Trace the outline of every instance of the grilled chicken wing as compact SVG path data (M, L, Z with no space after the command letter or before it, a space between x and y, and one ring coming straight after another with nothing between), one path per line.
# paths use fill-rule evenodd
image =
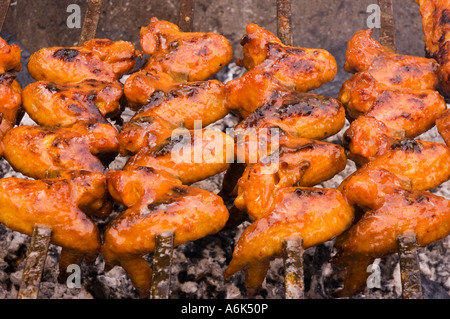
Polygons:
M448 147L450 147L450 110L448 110L440 116L436 121L436 125L439 132L443 138Z
M182 130L177 133L175 132L172 138L157 146L152 148L143 148L137 154L130 158L123 170L131 170L141 166L164 170L179 178L183 184L190 184L210 177L226 170L234 160L233 147L234 149L234 143L231 137L221 132L208 129L194 131Z
M79 170L85 170L95 172L104 172L104 167L102 163L95 155L110 152L117 153L118 149L118 132L112 125L99 123L95 124L75 123L71 128L49 128L37 126L22 126L16 127L7 132L2 142L5 159L9 162L14 169L26 175L34 178L41 179L61 171L74 169Z
M161 91L165 93L176 90L177 84L187 82L196 82L208 79L228 64L232 58L232 50L231 45L225 37L215 33L183 32L175 25L169 22L152 18L148 26L141 29L140 36L142 49L151 56L142 70L133 74L126 80L124 88L125 94L132 108L136 109L148 103L155 92Z
M323 84L332 80L337 72L337 66L334 57L327 51L319 49L310 49L284 46L280 40L271 33L254 24L248 24L247 33L240 42L243 46L244 56L241 64L250 70L240 78L227 82L228 102L230 108L245 118L271 98L275 90L293 90L303 92L317 88Z
M222 229L228 218L228 212L221 198L214 194L201 189L181 185L179 180L162 171L146 167L139 167L132 171L108 171L108 186L113 197L130 207L111 223L106 230L102 253L109 265L119 264L128 272L134 285L140 292L144 296L148 295L151 281L151 270L146 260L141 257L155 250L155 236L168 231L174 231L174 246L198 239L217 232Z
M335 259L336 263L348 264L349 272L345 281L345 288L339 295L344 296L354 295L360 289L364 287L368 273L360 267L373 258L380 257L395 252L397 248L397 236L413 232L417 237L417 241L420 246L426 246L433 242L446 237L450 232L450 200L422 191L415 191L406 186L392 173L383 169L370 169L361 171L351 177L341 188L349 203L366 211L359 221L346 232L337 238L336 245L338 249L338 255Z
M145 66L144 70L155 70L166 73L178 82L193 81L199 81L207 79L216 73L231 61L232 57L232 48L230 42L224 37L215 33L189 32L181 32L177 26L167 21L160 21L156 18L152 18L150 23L147 27L143 27L140 32L141 45L144 52L151 55L150 59Z
M354 161L360 166L374 160L378 157L390 152L393 149L398 149L409 152L413 150L418 150L415 146L419 145L419 154L424 149L433 149L443 156L448 156L448 149L442 143L430 143L425 141L404 139L404 135L400 132L390 130L381 122L372 117L361 116L350 125L349 129L345 132L343 144L348 151L348 157ZM444 123L440 125L442 132ZM446 166L444 165L445 172L447 172Z
M36 224L48 226L52 229L51 243L82 252L86 254L98 254L100 247L100 235L96 224L84 214L101 208L106 192L106 179L104 174L80 171L69 173L62 177L49 179L35 180L16 178L4 178L0 180L0 222L9 228L31 236L33 228Z
M385 48L378 42L371 37L373 29L365 29L355 33L348 43L346 55L346 61L344 67L347 72L353 73L366 71L370 73L375 80L386 85L393 87L403 87L417 90L426 89L435 89L438 85L438 78L437 73L438 65L435 60L421 57L403 55L391 52Z
M394 88L376 81L370 73L366 72L359 72L344 83L340 92L338 99L346 106L347 114L354 119L361 115L371 116L382 122L388 128L397 132L407 138L413 138L432 128L438 116L447 109L444 98L436 91L427 89L423 90L404 88Z
M439 67L438 72L440 83L440 88L447 97L449 96L450 92L450 38L450 1L446 0L415 0L420 6L420 12L422 16L422 23L426 50L428 55L436 59L440 66Z
M283 188L294 186L302 186L311 187L331 178L345 168L346 164L346 158L344 149L339 145L307 139L297 138L291 140L289 146L281 146L277 152L255 164L251 164L247 165L244 172L238 182L236 191L237 195L234 204L239 210L247 212L252 219L257 219L264 215L272 206L275 202L274 197L277 191Z
M106 39L94 39L84 43L82 46L65 48L61 47L44 48L36 52L31 55L28 64L28 69L31 76L37 81L41 80L59 83L75 83L90 79L109 82L117 82L121 76L132 71L135 65L135 59L139 54L130 42L122 41L113 41Z
M135 153L144 147L157 145L166 139L171 136L173 130L180 127L191 129L204 127L222 118L229 112L226 106L226 92L223 84L215 79L210 81L194 82L182 84L178 84L171 90L167 92L159 91L155 92L148 103L132 117L130 121L125 124L120 134L121 154Z
M416 190L428 190L438 186L450 179L450 149L441 143L415 140L400 140L388 146L387 150L384 154L377 156L359 169L355 174L360 170L371 169L385 169L393 173L406 183ZM343 183L344 183L353 175L350 175Z
M90 123L108 123L104 116L116 115L120 110L120 105L119 101L122 96L122 89L121 84L105 82L94 80L87 80L77 83L68 83L58 84L46 81L40 81L30 84L23 89L23 106L25 110L34 121L40 125L51 127L67 127L72 125L79 121Z
M282 240L294 235L300 236L303 240L303 247L308 248L329 240L345 231L352 223L354 216L353 210L341 192L337 190L318 188L289 187L278 191L274 199L274 204L271 210L267 212L245 229L234 249L233 257L225 273L225 278L229 279L231 275L243 268L247 271L246 285L247 289L255 289L263 283L268 267L269 260L282 255Z
M337 133L341 130L345 123L345 111L340 102L332 98L316 94L291 91L289 92L276 92L275 96L269 101L258 108L250 115L236 126L235 130L240 130L268 128L278 128L285 133L295 137L300 137L314 139L324 139Z

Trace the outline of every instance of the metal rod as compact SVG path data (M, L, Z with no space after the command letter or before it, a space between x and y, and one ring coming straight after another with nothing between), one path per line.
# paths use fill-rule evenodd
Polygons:
M291 0L277 0L277 30L278 36L282 42L286 45L291 46L293 45L293 39L291 19Z
M417 252L417 239L415 234L413 233L406 235L401 235L397 237L398 249L400 262L400 266L402 290L402 295L403 299L423 299L422 287L420 269L419 260Z
M179 22L178 24L181 30L185 32L192 32L193 28L193 19L195 3L195 0L181 0L180 7Z
M303 241L301 237L296 236L296 237L289 238L283 241L283 258L285 273L285 299L304 299L305 296L304 291L304 277L303 256L304 252L303 245Z
M290 237L283 240L283 258L285 274L285 299L304 299L305 295L304 290L304 278L303 255L304 251L303 246L303 241L301 237L297 236L293 237ZM291 22L291 0L277 0L277 34L283 44L291 46L293 45L293 38Z
M151 287L151 291L152 299L169 299L170 293L170 283L171 271L173 248L174 235L173 231L169 231L163 233L156 236L155 241L155 250L153 260L153 271Z
M171 270L173 251L174 233L173 231L169 231L157 235L155 239L155 250L153 258L153 269L151 288L151 293L152 299L169 299L170 295L170 284ZM178 24L181 30L185 32L192 32L193 26L193 19L195 3L195 0L181 0L180 7L179 22Z
M380 8L381 13L381 17L380 24L381 22L380 37L380 42L381 44L396 53L395 25L394 23L393 6L392 0L378 0L378 4Z
M39 225L34 227L31 243L23 272L21 284L17 298L20 299L37 299L39 290L39 286L43 271L51 236L51 229L48 227Z
M0 3L0 31L2 30L4 22L5 22L7 14L10 4L10 0L1 0Z
M415 233L405 235L401 235L397 237L399 259L400 259L400 266L402 289L402 295L403 299L423 299L423 295L421 281L419 259L417 253L417 239ZM395 53L396 51L395 28L393 10L393 5L392 0L378 0L378 5L380 6L381 16L380 43Z
M94 38L95 36L99 21L101 12L102 0L90 0L89 2L80 36L78 41L78 45L82 45L85 42Z

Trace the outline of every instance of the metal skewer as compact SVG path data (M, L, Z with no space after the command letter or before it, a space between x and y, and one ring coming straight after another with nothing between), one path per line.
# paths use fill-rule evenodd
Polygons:
M282 42L286 45L291 46L293 45L293 39L291 19L291 0L277 0L277 35Z
M285 299L305 299L304 288L304 278L303 255L304 251L303 246L303 241L301 237L297 236L296 237L285 239L283 242L283 258L285 273Z
M29 248L25 267L22 278L20 289L17 298L20 299L37 299L39 290L39 286L45 263L45 260L50 243L51 237L51 229L45 226L39 225L34 225L30 248ZM102 0L90 0L88 6L80 37L78 42L81 46L84 42L94 38L98 24ZM64 269L60 269L60 271L65 271Z
M157 235L155 239L155 250L153 258L153 273L152 278L151 291L152 299L169 299L170 293L170 288L171 270L173 251L174 231L169 231L164 233Z
M153 268L151 286L151 299L169 299L170 295L170 283L172 259L173 255L174 231L169 231L155 236L155 251L153 257ZM180 6L179 23L180 29L185 32L192 32L193 26L193 19L195 0L181 0Z
M101 12L102 0L89 0L88 6L83 24L80 36L78 42L80 46L85 42L94 38L95 38L96 33L100 17Z
M398 236L397 238L399 259L400 259L400 267L403 299L423 299L422 284L421 285L420 269L417 252L417 241L415 233L411 233ZM378 5L380 6L381 18L380 43L394 52L396 52L395 27L394 23L393 8L392 0L378 0Z
M10 4L10 0L2 0L0 3L0 30L2 30L3 25L6 19L7 14Z
M402 295L403 299L423 299L423 294L422 290L420 269L419 260L417 252L417 239L415 234L413 233L406 235L401 235L397 237L398 250L400 263L402 290Z
M180 7L179 21L178 25L181 30L185 32L191 32L193 29L193 19L195 3L195 0L181 0Z
M380 31L380 43L394 52L396 52L395 28L393 10L393 5L392 0L378 0L378 4L380 8L381 17L380 21L381 26Z
M303 256L304 252L303 245L303 241L300 236L286 238L283 242L283 259L285 274L285 299L304 299L304 277ZM291 21L291 0L277 0L277 34L284 45L293 46L293 37Z
M18 294L17 299L37 299L39 291L39 287L44 267L52 232L50 228L42 225L34 225L31 243L28 253L20 287Z

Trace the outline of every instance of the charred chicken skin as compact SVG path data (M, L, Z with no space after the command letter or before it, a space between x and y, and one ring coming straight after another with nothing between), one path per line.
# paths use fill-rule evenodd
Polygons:
M277 191L272 208L248 227L244 231L235 247L232 259L225 273L225 278L229 279L231 275L243 268L246 272L246 287L248 291L257 289L262 283L269 267L270 260L276 257L280 257L282 253L282 241L294 235L300 236L303 240L303 247L308 248L329 240L346 230L352 223L354 216L353 210L341 192L337 190L317 188L290 187Z
M319 49L310 49L285 46L276 36L255 24L248 24L246 34L241 41L243 48L244 56L242 60L237 62L249 71L238 79L227 82L228 104L231 109L245 118L271 98L275 90L291 90L305 92L317 88L323 84L334 79L337 72L337 66L334 57L327 51Z
M50 127L67 127L72 125L76 122L81 121L88 123L108 123L105 117L115 115L120 111L120 99L122 96L122 89L121 84L105 82L94 80L84 80L83 82L75 83L66 83L58 84L46 81L40 81L30 84L23 89L23 106L25 110L34 121L40 125Z
M169 231L174 231L174 246L198 239L221 230L228 219L228 210L219 196L201 189L182 185L180 180L165 171L146 167L139 167L129 171L108 171L108 183L109 191L115 200L130 207L110 223L105 233L105 237L102 252L108 265L112 266L118 263L127 271L134 285L143 296L148 296L151 280L151 269L143 256L154 251L156 235Z
M43 48L31 55L28 64L28 69L31 76L38 81L42 80L57 83L75 83L90 79L109 82L117 82L121 76L132 71L135 65L136 58L140 53L136 51L134 47L130 42L122 41L113 41L106 39L94 39L84 43L82 46L74 47L61 47Z
M141 45L144 52L151 55L143 69L129 77L125 84L125 94L132 107L137 108L147 103L155 92L161 91L167 93L176 89L178 83L202 81L208 79L228 64L232 58L232 46L225 37L215 33L189 32L181 32L177 26L167 21L160 21L153 17L149 25L141 29L140 34Z
M30 177L40 179L47 177L64 170L85 170L95 172L104 172L105 168L102 163L95 155L112 152L117 153L119 147L117 130L109 124L88 124L80 122L68 128L52 128L36 126L19 126L12 129L7 133L2 141L5 159L11 164L14 169Z
M450 232L450 200L422 191L412 190L392 173L383 169L366 169L355 174L340 187L350 204L365 211L364 215L346 232L337 238L336 245L339 251L334 261L347 267L347 275L345 279L344 289L340 292L340 296L351 296L364 288L368 274L365 267L375 259L395 252L397 248L396 237L409 233L415 233L419 246L425 246L435 241L445 238Z
M429 56L436 59L439 64L438 72L441 90L446 97L450 97L450 41L450 1L446 0L415 0L420 6L420 12L422 16L422 23L426 50Z

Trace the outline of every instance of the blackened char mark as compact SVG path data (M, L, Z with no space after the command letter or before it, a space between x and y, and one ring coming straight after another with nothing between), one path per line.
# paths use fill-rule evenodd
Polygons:
M73 62L75 59L80 53L80 51L73 49L64 48L56 51L53 55L53 57L61 60L67 62Z
M419 153L421 152L423 148L422 145L417 142L417 141L409 139L405 139L407 140L402 140L395 144L391 145L391 150L403 150L409 153L413 153L414 152Z

